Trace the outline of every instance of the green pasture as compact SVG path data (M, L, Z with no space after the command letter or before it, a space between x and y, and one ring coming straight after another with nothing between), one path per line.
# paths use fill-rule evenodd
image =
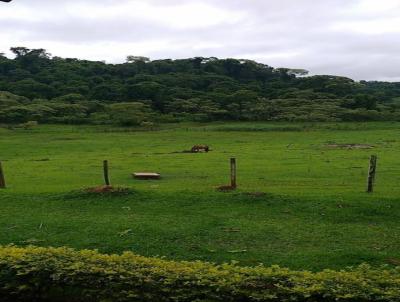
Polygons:
M6 176L7 189L0 191L0 244L56 246L96 249L108 253L129 250L145 256L164 256L170 259L195 259L220 262L235 260L244 265L275 264L298 269L338 268L363 262L378 264L400 264L400 123L304 124L221 123L208 125L168 125L152 131L130 128L110 128L103 126L40 126L32 130L17 130L0 129L0 156ZM133 192L126 195L101 195L82 193L81 189L102 184L102 162L105 158L110 162L111 184L131 188ZM238 191L230 193L216 192L215 187L229 183L229 159L235 156L238 166ZM375 191L372 195L365 193L369 156L378 154L378 167ZM132 179L131 172L161 172L161 181L141 181ZM196 144L209 144L212 152L199 154L182 153ZM357 148L341 148L339 144L359 144Z

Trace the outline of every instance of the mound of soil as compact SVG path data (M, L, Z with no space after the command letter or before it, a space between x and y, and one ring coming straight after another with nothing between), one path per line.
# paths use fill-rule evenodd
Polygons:
M118 194L126 194L131 192L132 191L128 188L119 187L109 186L103 185L105 186L101 186L89 188L84 189L85 192L90 193L96 193L101 194L105 193Z
M228 185L224 185L226 186L221 186L217 187L217 191L224 192L228 192L236 190L236 188L232 186Z

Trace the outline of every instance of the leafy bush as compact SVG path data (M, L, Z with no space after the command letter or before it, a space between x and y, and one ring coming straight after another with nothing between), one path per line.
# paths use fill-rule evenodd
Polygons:
M77 251L66 248L43 248L33 247L21 248L11 246L0 248L0 296L2 301L148 301L280 301L400 301L400 268L384 268L377 269L364 265L357 268L340 271L327 270L315 273L305 271L298 272L278 267L241 267L234 264L215 265L203 262L176 262L138 256L128 252L121 255L106 255L87 250Z
M26 130L30 130L39 125L40 124L36 121L29 121L25 123L24 123L18 126L21 127Z

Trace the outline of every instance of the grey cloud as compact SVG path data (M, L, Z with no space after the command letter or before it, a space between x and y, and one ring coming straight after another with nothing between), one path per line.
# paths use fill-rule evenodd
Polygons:
M106 0L100 1L101 7L97 11L99 1L87 0L56 1L51 0L14 0L14 4L0 4L0 46L3 50L16 45L47 48L52 54L89 59L105 59L112 62L124 61L125 55L131 54L144 55L154 58L179 58L195 56L244 57L257 60L272 66L280 67L284 66L309 69L313 74L335 74L347 76L357 79L372 79L396 80L400 79L398 54L400 50L400 32L389 28L378 29L383 33L369 32L367 27L363 28L364 23L375 19L379 23L391 18L400 25L400 20L393 9L375 11L359 9L358 4L371 4L372 0L282 0L278 1L266 0L234 0L228 1L206 0L124 0L116 1ZM121 11L114 15L112 11L126 5L133 8L145 4L155 10L146 10L147 16ZM188 16L179 15L178 7L192 4L209 9L215 16L207 16L208 12L194 11ZM73 5L83 4L94 9L86 12L72 10ZM162 16L162 10L155 16L150 15L161 7L173 16ZM360 22L361 32L352 27L353 22ZM379 5L393 4L393 0L381 0ZM103 8L110 11L110 15L105 17ZM203 18L205 26L198 19L198 14ZM191 24L191 18L195 19L196 25ZM35 13L43 17L34 19ZM8 13L7 17L2 14L2 10Z

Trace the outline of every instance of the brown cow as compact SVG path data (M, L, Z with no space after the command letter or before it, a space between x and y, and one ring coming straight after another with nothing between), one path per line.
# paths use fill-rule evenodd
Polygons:
M192 147L191 150L192 153L205 152L209 152L210 150L209 146L205 145L196 145Z

